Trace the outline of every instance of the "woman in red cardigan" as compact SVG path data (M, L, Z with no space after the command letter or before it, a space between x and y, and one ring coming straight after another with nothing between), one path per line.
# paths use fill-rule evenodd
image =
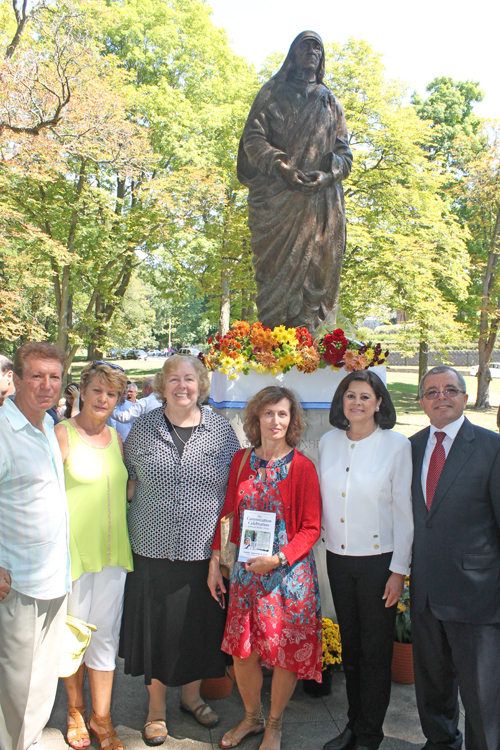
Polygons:
M244 510L261 511L275 514L274 542L271 556L257 556L235 564L231 578L228 613L222 649L233 656L236 678L246 711L243 721L224 735L219 744L222 749L236 747L245 737L266 731L260 750L280 750L282 714L293 693L298 678L321 680L322 656L322 625L318 581L312 548L319 537L321 521L321 501L318 478L314 464L296 449L305 426L301 407L293 393L285 388L271 386L260 391L248 402L243 429L253 447L242 467L243 451L236 453L232 462L222 516L235 511L231 541L239 546ZM220 567L220 526L213 541L208 583L212 596L218 600L225 589ZM262 673L261 664L274 668L271 695L271 710L266 726L261 703Z

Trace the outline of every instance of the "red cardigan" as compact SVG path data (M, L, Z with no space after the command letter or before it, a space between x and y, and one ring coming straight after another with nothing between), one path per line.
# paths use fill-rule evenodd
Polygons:
M296 449L285 481L279 482L279 490L283 499L288 543L282 550L291 565L308 553L320 536L321 520L321 499L319 483L315 466L311 460ZM239 546L240 540L239 507L240 499L244 493L248 492L255 473L250 467L250 454L243 467L236 487L236 479L243 455L243 449L234 454L231 466L224 505L222 510L221 518L234 510L234 519L231 541ZM211 548L219 551L221 544L220 523L219 522Z

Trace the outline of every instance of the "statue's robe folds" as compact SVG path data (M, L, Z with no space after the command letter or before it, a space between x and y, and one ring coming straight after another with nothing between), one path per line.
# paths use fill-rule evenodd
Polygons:
M338 303L341 268L346 239L344 198L342 182L349 174L352 166L352 154L348 144L348 134L342 105L322 83L309 83L290 75L284 80L277 76L264 85L255 99L241 138L238 159L238 178L249 190L249 223L258 296L256 300L260 322L272 327L283 324L289 326L305 325L312 331ZM333 184L311 195L290 188L274 167L278 159L306 173L318 170L334 174Z

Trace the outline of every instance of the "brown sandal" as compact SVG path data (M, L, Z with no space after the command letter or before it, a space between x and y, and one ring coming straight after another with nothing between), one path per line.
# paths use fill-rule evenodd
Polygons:
M166 721L162 719L154 719L154 720L146 722L143 728L143 741L149 746L157 746L164 743L168 736L168 731L166 725ZM152 727L152 731L148 734L146 731L148 727Z
M100 718L93 710L88 724L90 732L98 742L101 750L124 750L123 744L116 734L111 722L110 714ZM92 727L91 722L93 721L101 731L98 731Z
M282 718L282 717L277 719L269 715L267 722L267 728L270 728L280 733L280 744L281 742ZM271 750L271 748L268 748L265 744L261 744L259 750Z
M68 706L68 729L66 737L69 746L77 750L82 750L90 746L90 737L85 722L85 706L75 707ZM86 744L74 744L83 742ZM70 719L72 719L72 723L70 725Z
M237 740L233 733L235 728L225 733L219 742L219 747L223 750L228 750L237 746L247 737L257 735L265 731L266 724L263 712L262 704L256 713L252 713L246 712L244 720L253 727L239 740ZM232 744L222 744L225 740Z

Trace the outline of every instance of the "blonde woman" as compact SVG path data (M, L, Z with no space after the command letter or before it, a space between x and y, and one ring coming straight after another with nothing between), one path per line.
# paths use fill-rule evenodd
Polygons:
M125 443L125 459L129 474L129 496L131 502L128 520L134 560L134 571L127 579L119 654L125 658L125 672L134 676L143 675L150 694L149 711L144 730L144 740L149 745L161 745L167 737L165 697L167 686L183 686L180 707L208 729L215 726L220 719L201 698L199 690L202 678L224 676L225 657L221 650L225 613L211 597L206 584L212 541L224 500L231 461L240 444L229 422L201 404L208 394L210 386L206 368L196 357L185 355L174 355L166 361L162 370L156 377L154 391L164 404L136 420Z
M64 462L65 480L70 516L70 542L73 588L68 600L68 614L98 626L85 655L84 662L76 674L65 679L68 696L68 744L76 749L89 747L90 739L85 723L86 715L83 689L85 669L89 672L93 711L87 724L103 750L120 750L124 747L111 725L110 704L123 603L124 589L127 571L132 571L132 559L126 520L126 496L127 472L123 461L121 440L114 429L107 426L106 422L126 386L126 376L119 366L95 360L82 371L80 388L82 409L76 416L57 425L55 430Z

